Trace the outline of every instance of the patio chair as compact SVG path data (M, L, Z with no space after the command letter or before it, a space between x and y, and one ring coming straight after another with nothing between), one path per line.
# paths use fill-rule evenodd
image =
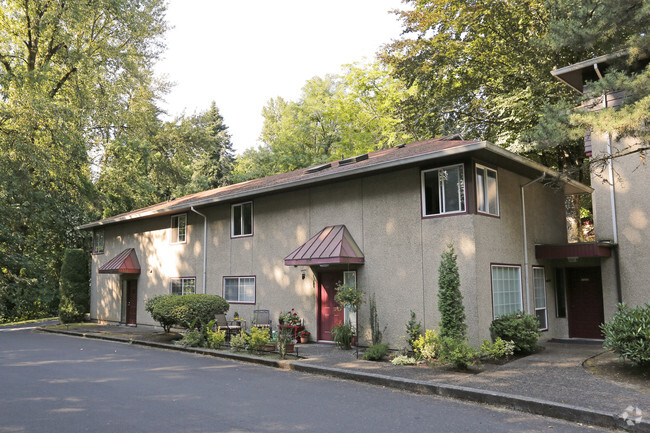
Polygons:
M253 310L253 321L252 326L272 329L272 324L270 316L270 310Z
M229 340L230 336L238 334L241 330L241 325L235 325L233 321L228 321L225 314L215 314L215 319L216 321L215 326L221 329L226 331L226 338Z

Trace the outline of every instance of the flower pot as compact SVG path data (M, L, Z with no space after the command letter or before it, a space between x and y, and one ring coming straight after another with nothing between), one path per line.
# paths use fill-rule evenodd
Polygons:
M266 344L264 347L264 351L274 351L276 348L274 344Z
M300 339L301 344L305 344L309 342L309 336L301 336Z

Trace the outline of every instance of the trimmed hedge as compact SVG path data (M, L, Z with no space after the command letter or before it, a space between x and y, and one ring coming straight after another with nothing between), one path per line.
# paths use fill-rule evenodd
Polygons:
M215 314L221 314L226 313L229 309L229 305L227 301L221 297L216 295L195 294L189 295L163 295L157 296L147 301L145 308L151 315L154 320L161 324L165 332L169 332L172 326L187 328L191 326L196 326L202 328L214 318Z
M517 312L503 315L494 320L490 326L490 330L493 341L498 337L505 341L511 341L515 344L514 352L521 354L528 354L537 351L537 343L539 336L539 321L535 315L525 314L522 312Z
M650 369L650 302L643 306L639 306L631 308L624 304L618 304L618 310L610 321L602 325L601 328L605 337L603 347L612 350L622 358L626 359L646 369Z

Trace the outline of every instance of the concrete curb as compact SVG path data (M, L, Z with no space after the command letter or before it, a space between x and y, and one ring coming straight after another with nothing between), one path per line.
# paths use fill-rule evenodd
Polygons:
M89 333L38 328L39 331L131 344L135 344L155 348L180 351L217 357L306 373L360 382L425 395L434 395L493 406L595 426L613 429L621 429L636 433L650 433L650 421L645 419L630 425L619 415L593 409L547 401L530 397L440 383L400 378L351 370L313 365L304 362L275 360L235 353L219 352L208 349L192 348L185 348L181 346Z

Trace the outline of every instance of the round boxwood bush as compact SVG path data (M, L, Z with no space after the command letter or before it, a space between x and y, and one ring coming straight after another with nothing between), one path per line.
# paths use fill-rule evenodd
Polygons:
M505 314L492 321L490 328L492 339L494 340L498 337L505 341L511 341L515 343L514 352L520 354L528 354L537 351L537 343L539 336L539 321L535 315L525 314L521 312L515 313Z
M165 332L169 332L172 326L176 326L186 328L193 326L202 327L209 322L214 319L215 314L222 314L228 311L229 305L227 301L221 297L216 295L195 294L189 295L163 295L157 296L147 301L145 308L151 315L153 319L161 324Z
M603 345L606 349L611 349L621 357L630 361L644 368L650 368L650 302L643 306L639 306L631 308L624 304L618 304L618 310L611 320L601 326L605 339Z

